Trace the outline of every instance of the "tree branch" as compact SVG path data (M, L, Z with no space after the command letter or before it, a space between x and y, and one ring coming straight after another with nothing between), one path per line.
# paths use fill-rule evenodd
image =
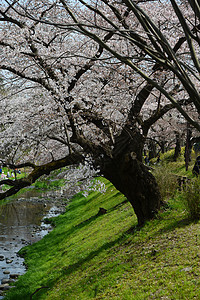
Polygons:
M77 164L83 161L84 161L84 157L79 153L78 152L71 154L61 159L47 163L43 165L39 166L35 166L33 170L27 177L15 180L4 180L0 181L0 185L5 184L12 186L10 189L4 192L0 193L0 200L4 199L9 196L16 194L17 192L23 188L30 186L32 184L39 178L43 175L48 175L54 170L70 165ZM23 165L24 167L24 164L19 164L18 167Z

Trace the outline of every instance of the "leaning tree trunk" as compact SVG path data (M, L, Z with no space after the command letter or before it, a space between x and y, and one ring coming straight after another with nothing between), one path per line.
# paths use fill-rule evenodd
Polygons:
M131 204L137 216L139 226L143 225L148 220L152 219L155 215L160 207L160 193L154 176L150 173L148 168L142 162L142 152L144 143L144 139L140 133L135 131L134 134L132 131L125 129L116 141L113 153L113 158L105 157L102 167L102 172L107 179L112 182L115 187L126 196L128 200Z

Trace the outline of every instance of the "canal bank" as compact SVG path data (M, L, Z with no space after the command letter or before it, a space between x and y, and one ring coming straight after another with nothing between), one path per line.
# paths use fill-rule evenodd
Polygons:
M26 272L26 268L24 264L24 260L18 255L18 251L23 247L35 243L41 239L52 230L51 225L46 223L45 219L54 217L64 212L67 202L59 199L60 191L53 191L39 195L36 191L27 191L25 195L21 195L20 199L11 200L0 206L0 299L3 299L3 295L5 291L11 288L10 284L14 282L18 277Z

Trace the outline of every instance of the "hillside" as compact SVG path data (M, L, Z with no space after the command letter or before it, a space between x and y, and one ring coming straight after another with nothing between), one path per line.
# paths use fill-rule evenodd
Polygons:
M27 273L20 277L15 287L7 293L5 300L52 299L68 299L72 300L83 299L180 299L199 299L200 291L200 271L199 267L200 251L200 223L190 221L182 199L182 192L173 191L173 196L168 197L168 204L159 214L156 219L148 222L139 232L136 227L136 218L131 207L124 197L107 181L101 178L100 180L105 183L107 189L104 194L94 191L90 192L87 198L80 193L74 196L66 209L66 213L54 219L55 229L37 243L22 249L21 253L25 258L28 269ZM106 209L105 215L98 212L100 207Z

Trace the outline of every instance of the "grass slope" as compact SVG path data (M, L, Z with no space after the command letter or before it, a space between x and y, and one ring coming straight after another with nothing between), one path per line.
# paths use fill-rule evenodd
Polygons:
M130 205L122 195L105 179L101 179L106 184L107 190L104 195L97 192L91 192L87 198L78 193L71 201L65 213L54 220L56 228L36 244L26 247L21 250L25 258L28 269L27 273L19 278L15 287L7 293L5 300L28 300L35 291L39 289L32 297L32 299L72 300L85 299L124 299L200 299L200 270L199 266L200 252L200 228L199 223L190 223L187 218L181 198L179 194L175 195L173 199L169 200L169 208L160 212L157 219L147 223L139 232L134 227L136 223L136 218ZM99 207L105 208L108 212L103 215L98 215Z

